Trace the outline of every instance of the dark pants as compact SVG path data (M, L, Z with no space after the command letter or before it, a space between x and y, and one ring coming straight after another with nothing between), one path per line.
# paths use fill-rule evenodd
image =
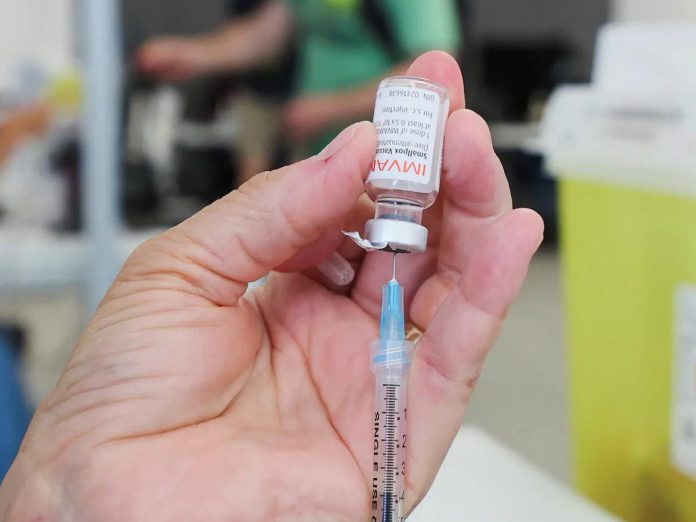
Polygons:
M12 346L10 336L0 329L0 481L5 476L14 459L28 425L31 416L21 385L18 364L17 349Z

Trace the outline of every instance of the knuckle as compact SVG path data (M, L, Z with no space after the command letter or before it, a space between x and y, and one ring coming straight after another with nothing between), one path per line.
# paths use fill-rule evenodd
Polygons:
M422 375L425 385L429 387L436 397L454 399L457 404L464 406L469 402L472 393L481 375L483 365L477 365L462 372L456 369L443 358L439 356L437 350L427 347L427 342L421 342L419 347L421 351L420 362L423 370Z

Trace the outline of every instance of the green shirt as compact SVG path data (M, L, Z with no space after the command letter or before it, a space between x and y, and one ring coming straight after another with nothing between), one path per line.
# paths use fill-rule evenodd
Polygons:
M383 77L388 70L399 62L413 57L427 50L436 49L455 51L459 45L459 26L454 0L285 0L294 11L302 39L300 43L300 63L296 93L302 94L335 92L361 86ZM380 9L382 17L390 29L391 39L378 35L376 26L367 19L364 2L371 2ZM323 139L314 148L319 147L328 140Z

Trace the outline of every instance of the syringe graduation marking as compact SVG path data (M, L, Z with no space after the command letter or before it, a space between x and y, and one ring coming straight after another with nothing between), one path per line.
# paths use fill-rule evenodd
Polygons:
M385 418L385 444L384 448L385 458L385 472L383 481L385 488L385 495L393 493L395 465L395 437L396 423L395 419L396 415L396 389L399 385L391 384L384 384L386 390L385 401L386 405Z
M385 383L385 400L384 423L385 427L384 454L383 501L382 522L393 522L393 511L389 506L393 503L398 504L398 497L394 493L395 481L394 477L395 469L395 437L396 423L395 419L396 415L396 391L399 385Z

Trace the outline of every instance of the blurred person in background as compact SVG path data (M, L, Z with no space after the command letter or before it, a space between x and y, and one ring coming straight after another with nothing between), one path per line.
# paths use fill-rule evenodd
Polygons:
M254 134L248 146L242 142L243 156L252 157L243 172L260 172L270 168L270 152L273 148L274 134L282 130L298 154L318 153L346 123L370 117L374 106L374 95L378 81L383 77L404 73L411 60L423 51L434 49L456 52L461 41L455 0L275 0L259 0L255 9L212 33L194 37L162 37L147 42L140 50L138 57L139 66L144 72L167 81L179 81L216 72L243 72L257 67L282 54L295 36L299 47L299 65L291 98L282 111L282 127L268 112L250 111L241 115L245 129L249 118L259 117L262 121L248 123L266 131Z

